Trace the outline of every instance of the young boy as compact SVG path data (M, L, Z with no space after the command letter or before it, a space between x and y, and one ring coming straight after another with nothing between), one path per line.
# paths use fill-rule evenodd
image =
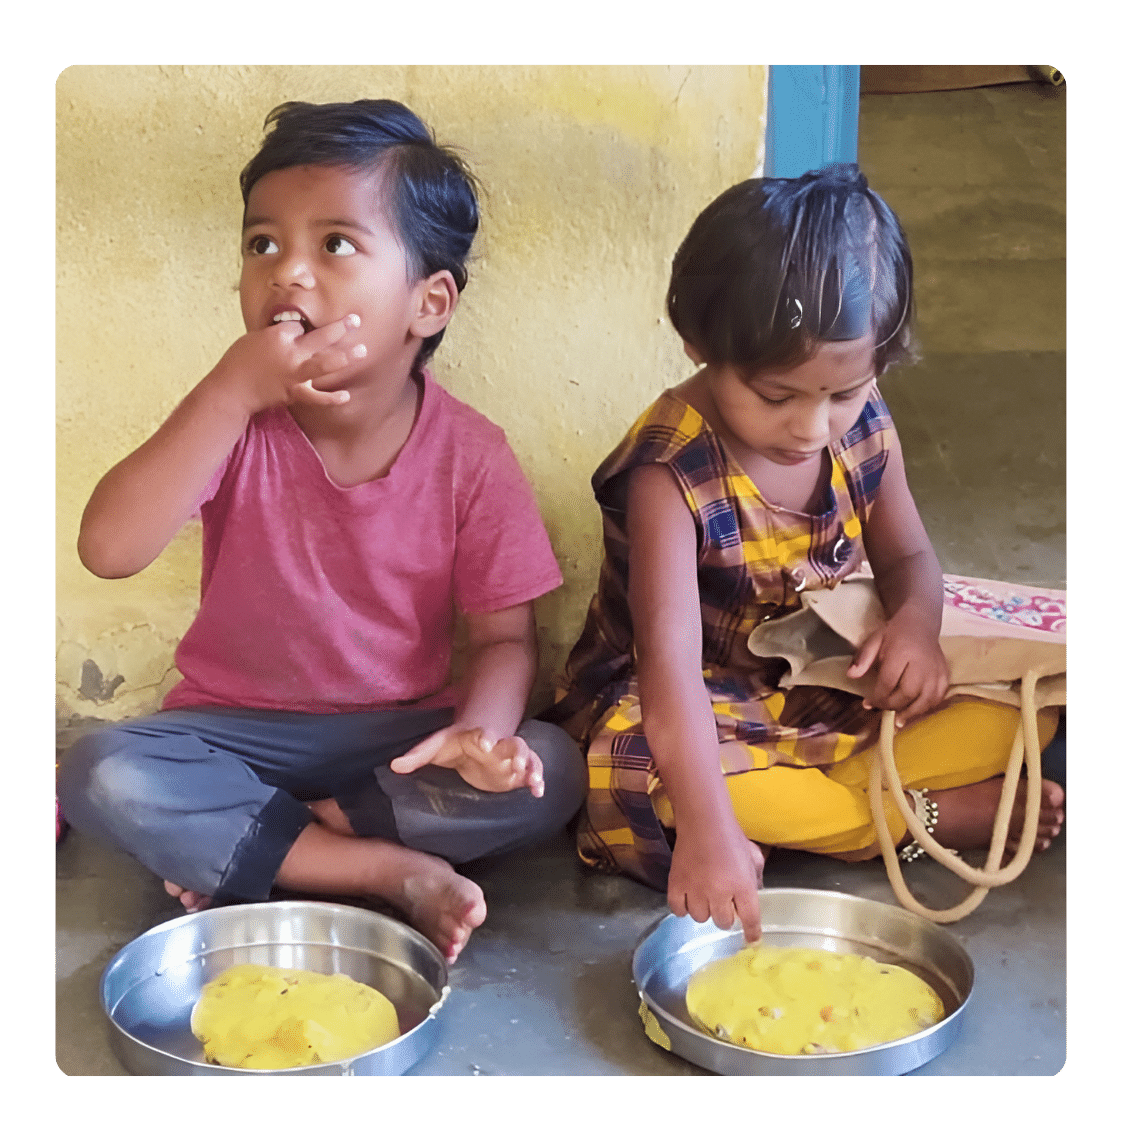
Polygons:
M156 714L84 736L62 759L59 782L62 810L72 825L132 854L191 910L215 901L265 899L273 888L381 897L395 904L452 962L487 912L482 891L452 864L516 847L559 830L581 805L586 781L582 757L564 731L522 717L538 663L533 600L562 581L533 497L501 430L441 389L425 368L456 308L479 215L472 178L458 157L437 145L419 119L398 102L379 100L342 104L286 103L269 114L264 146L244 170L241 305L246 330L153 436L100 480L84 513L78 544L84 566L103 578L130 576L147 566L197 511L204 521L201 605L175 656L182 678ZM467 638L464 678L455 692L447 685L456 610L464 616Z

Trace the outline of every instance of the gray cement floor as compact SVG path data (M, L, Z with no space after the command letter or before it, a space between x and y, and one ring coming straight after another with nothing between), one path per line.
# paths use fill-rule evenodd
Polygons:
M900 214L915 253L922 364L883 383L905 447L910 482L946 570L1048 586L1065 584L1064 326L1065 91L1038 84L964 91L863 97L860 160L871 182ZM454 967L439 1042L412 1075L650 1076L703 1074L701 1069L658 1048L643 1033L630 974L631 954L642 930L666 912L663 896L638 884L580 869L568 836L522 853L464 868L486 891L490 915ZM1055 1075L1065 1064L1066 832L1014 885L992 892L975 913L952 928L976 965L975 993L956 1043L913 1075ZM135 935L179 913L153 878L132 861L71 832L57 852L57 1064L65 1075L125 1075L113 1056L96 996L99 975L112 954ZM890 903L893 899L881 862L852 866L806 855L777 851L765 871L767 885L830 888ZM908 873L917 895L939 905L962 895L945 870L917 862Z

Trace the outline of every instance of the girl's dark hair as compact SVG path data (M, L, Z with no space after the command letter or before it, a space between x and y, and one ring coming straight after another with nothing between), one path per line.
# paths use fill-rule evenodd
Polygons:
M862 329L845 331L841 337L856 337L871 328L875 338L874 365L878 376L893 363L914 361L913 334L912 262L908 244L895 214L869 186L856 164L838 164L791 179L763 178L748 180L728 189L701 212L674 257L667 302L670 319L680 336L712 364L730 364L750 374L764 368L789 368L809 360L821 341L842 339L836 332L846 298L863 298Z
M386 99L324 104L288 102L275 107L265 119L265 138L259 151L241 172L240 183L244 204L256 182L271 171L303 165L336 166L358 169L377 165L382 173L386 207L406 255L415 281L444 269L450 272L460 292L466 287L468 255L479 224L477 182L464 161L448 147L437 145L429 128L402 103ZM424 340L414 363L415 372L432 357L444 334L443 329Z

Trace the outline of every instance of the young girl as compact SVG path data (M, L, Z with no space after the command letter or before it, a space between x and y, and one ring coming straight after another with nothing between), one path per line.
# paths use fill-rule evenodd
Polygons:
M483 894L452 864L519 846L562 828L585 794L584 761L562 730L522 718L538 662L533 600L562 581L532 494L501 430L442 390L425 367L456 308L479 215L472 176L455 154L436 145L426 127L402 104L377 99L349 104L284 104L269 115L264 146L243 171L241 310L247 329L150 439L108 473L93 491L82 522L78 549L85 566L101 577L132 576L156 558L183 523L201 510L204 536L201 605L175 656L182 677L157 714L89 734L62 758L61 807L71 824L136 856L190 910L215 901L264 900L273 888L381 897L394 903L453 961L486 913ZM467 643L463 682L456 693L447 685L455 610L465 616Z
M911 357L911 256L895 216L851 165L792 179L754 179L727 190L702 212L675 256L668 296L669 316L699 372L658 398L597 470L591 481L603 514L605 558L584 631L567 663L564 698L555 710L587 752L591 787L578 839L583 860L666 889L672 912L730 927L739 916L748 940L760 935L757 895L764 858L759 845L777 845L858 860L879 853L867 800L867 751L876 744L881 709L898 711L897 764L921 815L942 844L963 849L988 842L1019 711L971 698L942 702L949 678L939 643L942 573L909 492L894 425L875 383L888 366ZM747 637L759 623L798 610L800 591L832 587L868 560L888 621L855 655L849 675L876 679L866 699L821 687L778 688L786 662L752 655ZM1045 781L1037 849L1046 848L1062 822L1062 789ZM903 819L888 798L886 812L900 844L907 840ZM1041 720L1042 743L1054 732L1055 718Z

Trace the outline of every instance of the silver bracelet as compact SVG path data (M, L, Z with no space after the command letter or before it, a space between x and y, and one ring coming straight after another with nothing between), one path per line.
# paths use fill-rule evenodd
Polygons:
M927 832L932 835L939 816L938 807L934 800L927 798L928 789L918 790L909 788L904 791L912 797L916 815L921 819ZM901 862L911 862L921 857L926 856L926 852L918 841L914 840L898 852L898 856Z

